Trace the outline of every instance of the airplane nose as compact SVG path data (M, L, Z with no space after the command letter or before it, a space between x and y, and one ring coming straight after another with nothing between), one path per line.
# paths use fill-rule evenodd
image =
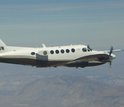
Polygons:
M112 54L111 53L111 58L114 59L116 58L116 55Z

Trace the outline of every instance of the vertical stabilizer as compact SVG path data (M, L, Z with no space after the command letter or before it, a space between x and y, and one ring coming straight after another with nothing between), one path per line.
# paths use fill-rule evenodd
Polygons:
M7 46L0 38L0 52L6 51L7 50Z

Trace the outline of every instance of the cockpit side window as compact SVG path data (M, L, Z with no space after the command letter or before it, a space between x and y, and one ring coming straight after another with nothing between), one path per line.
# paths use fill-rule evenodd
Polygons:
M89 45L87 47L88 51L92 51L92 50Z
M87 52L87 49L86 48L82 48L83 53L84 52Z

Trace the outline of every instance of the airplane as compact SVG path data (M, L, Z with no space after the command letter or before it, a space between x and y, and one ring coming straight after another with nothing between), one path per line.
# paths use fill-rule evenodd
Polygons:
M29 47L25 47L7 46L1 39L0 41L0 62L3 63L18 64L25 65L29 65L37 67L56 67L60 66L71 67L77 67L75 68L82 67L80 68L96 66L104 64L109 62L111 66L111 64L112 60L116 58L116 55L113 54L113 52L124 51L120 49L114 50L112 46L109 51L99 51L91 49L89 45L80 44L78 45L72 45L58 46L54 46L48 47L44 44L42 44L42 47L35 48Z

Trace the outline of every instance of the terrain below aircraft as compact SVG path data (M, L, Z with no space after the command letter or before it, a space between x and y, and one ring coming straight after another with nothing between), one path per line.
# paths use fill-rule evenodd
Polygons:
M89 45L85 45L81 44L77 45L56 46L47 47L43 44L42 43L42 47L36 48L27 47L23 47L7 46L1 39L0 42L0 62L5 63L18 64L25 65L29 65L39 67L56 67L60 66L73 67L84 67L95 66L107 63L108 62L110 62L111 65L111 61L116 57L113 53L115 51L122 51L121 49L115 50L114 51L112 46L109 51L98 51L91 49Z

